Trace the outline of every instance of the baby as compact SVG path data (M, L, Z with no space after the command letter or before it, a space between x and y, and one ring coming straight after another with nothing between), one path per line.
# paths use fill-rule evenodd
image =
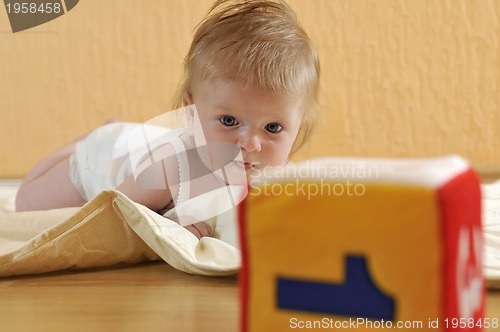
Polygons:
M185 107L189 124L198 123L207 146L217 142L225 142L238 148L240 160L235 163L245 173L271 166L280 166L286 164L290 154L296 151L309 136L316 117L315 107L319 82L319 63L316 51L311 41L300 25L295 14L286 2L279 0L217 0L196 30L188 53L184 61L182 81L176 98L175 108ZM97 146L101 149L107 146L112 150L106 155L115 156L117 149L123 149L123 142L127 145L125 137L135 130L133 124L110 122L84 137L76 140L45 158L31 170L21 185L16 198L16 211L40 210L67 207L82 206L100 190L116 189L135 201L155 211L164 211L176 205L178 193L174 183L156 188L138 183L133 167L120 167L120 177L110 173L116 171L116 157L106 164L92 162L94 155L92 147ZM198 237L209 236L212 231L210 226L203 222L196 222L185 227ZM186 130L181 132L173 131L186 146L192 143L193 131ZM166 177L169 182L180 180L171 174L183 174L173 167L165 167L170 175ZM101 186L93 189L93 182L107 183L108 188ZM82 171L93 167L99 168L84 176ZM100 179L115 178L114 184ZM81 157L79 151L85 151L85 156Z

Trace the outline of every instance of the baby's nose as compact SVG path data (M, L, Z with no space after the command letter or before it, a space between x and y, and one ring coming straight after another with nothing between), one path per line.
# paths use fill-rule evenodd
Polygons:
M240 148L241 149L247 152L259 152L261 149L261 141L257 134L256 134L249 132L247 134L241 135L239 139L238 144Z

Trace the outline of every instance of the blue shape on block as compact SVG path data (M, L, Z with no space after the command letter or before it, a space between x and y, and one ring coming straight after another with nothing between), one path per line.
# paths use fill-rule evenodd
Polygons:
M351 316L376 319L393 320L394 318L395 307L394 300L380 291L370 278L365 257L357 256L348 256L346 260L346 271L345 282L342 284L338 284L280 277L277 279L277 292L278 308L329 314L344 316Z

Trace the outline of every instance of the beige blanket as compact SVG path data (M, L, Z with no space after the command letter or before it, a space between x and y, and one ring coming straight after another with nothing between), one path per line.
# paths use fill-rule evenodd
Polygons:
M40 273L65 269L78 269L107 266L122 263L136 263L146 261L163 260L175 268L188 273L213 276L234 274L240 266L240 252L234 246L215 238L203 238L199 240L192 234L177 224L130 200L121 193L114 191L103 192L81 208L68 208L45 211L23 212L13 212L16 186L1 186L0 191L0 276L5 276ZM226 223L226 232L230 230ZM228 235L217 233L223 237Z
M485 274L488 282L488 286L494 288L500 288L500 181L494 182L496 183L482 185L482 197L484 240L485 240L484 245L485 249L484 256L484 260Z

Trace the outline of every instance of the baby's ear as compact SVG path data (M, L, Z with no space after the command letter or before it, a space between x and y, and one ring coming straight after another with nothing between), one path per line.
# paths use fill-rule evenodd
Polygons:
M194 134L195 120L195 112L196 112L194 104L187 104L184 108L187 121L187 127L186 129L188 134L191 136Z
M193 104L193 100L192 96L190 92L186 92L184 95L183 102L184 106L187 106Z

